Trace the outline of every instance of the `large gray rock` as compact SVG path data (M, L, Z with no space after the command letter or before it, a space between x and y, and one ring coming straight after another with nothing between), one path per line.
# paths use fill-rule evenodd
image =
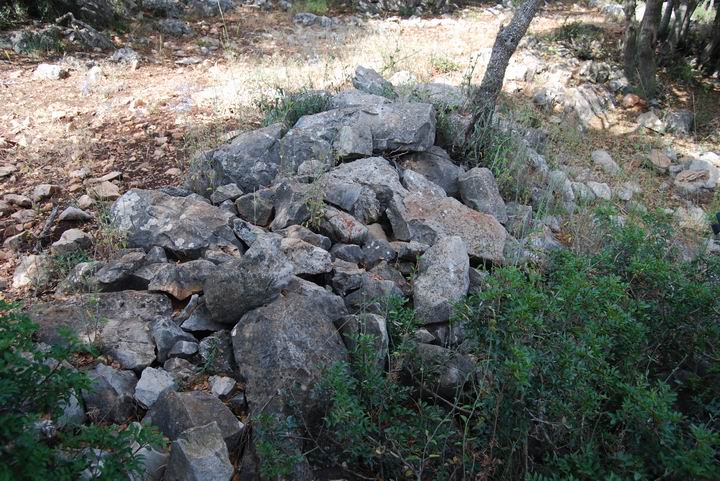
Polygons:
M478 212L465 206L454 198L429 195L423 192L414 192L401 199L397 196L391 201L387 214L392 226L394 236L397 240L412 241L433 245L439 238L454 235L461 237L471 258L480 259L498 263L503 262L503 251L507 233L503 227L493 216Z
M426 251L419 261L419 272L413 284L413 298L417 318L427 324L448 321L451 317L454 303L458 302L467 294L469 286L469 259L466 246L460 237L454 236L442 238Z
M366 93L386 97L392 99L398 97L392 84L381 76L379 73L372 69L361 66L358 66L355 71L355 74L352 80L353 86L359 90Z
M392 102L387 98L380 95L371 94L357 90L351 89L340 92L332 97L330 104L331 108L336 109L350 107L377 107L375 106L386 104Z
M279 151L279 144L282 133L282 124L274 124L261 129L241 134L228 143L216 149L204 153L196 160L187 183L190 188L201 195L209 195L213 187L229 184L235 184L244 192L252 192L271 184L277 173L280 162Z
M329 169L339 160L370 156L374 153L405 151L423 151L429 149L435 142L435 113L433 105L418 103L393 103L379 105L375 107L353 107L331 110L317 114L302 117L281 141L280 152L282 171L294 174L302 163L311 159L319 161Z
M444 109L457 109L465 105L468 99L466 95L463 93L462 89L453 85L442 83L425 83L416 85L413 90L412 95L424 102L430 103Z
M70 254L74 252L90 248L92 244L92 237L88 234L81 230L73 228L63 232L59 240L58 240L51 245L51 253L56 256L61 256Z
M313 275L327 273L332 269L332 260L329 252L297 238L284 238L281 242L281 249L293 266L296 275Z
M171 445L170 456L164 477L164 481L229 481L232 477L234 470L229 458L229 452L223 439L222 432L215 421L208 424L191 428L183 432Z
M240 320L231 333L240 376L245 381L246 395L252 410L259 412L268 401L280 409L284 401L292 400L305 413L309 413L322 402L311 395L313 385L320 381L324 368L346 359L346 350L333 323L348 313L341 298L310 282L295 278L286 291L272 303L249 312Z
M247 312L272 301L289 282L293 273L293 266L281 251L281 238L273 233L258 238L241 259L222 264L207 278L204 285L205 301L213 321L225 324L234 324Z
M150 330L150 334L157 348L157 353L158 361L162 363L168 359L171 351L176 344L181 341L194 342L196 341L194 337L183 330L172 319L166 318L162 318L153 323Z
M163 292L168 294L178 300L185 300L193 294L201 292L205 280L216 267L211 261L200 259L181 264L167 263L161 264L150 281L148 286L148 290L156 292Z
M168 390L172 390L177 388L177 383L174 377L165 370L149 367L143 370L140 379L135 387L134 398L145 408L152 406L163 393Z
M365 225L376 222L381 218L391 198L396 195L404 195L408 193L401 183L397 170L385 159L381 157L371 157L341 164L323 176L317 182L324 195L325 202L345 211L352 215Z
M460 194L464 204L478 211L494 216L500 223L504 224L508 221L508 217L505 203L501 196L494 176L488 168L476 167L460 175L459 180Z
M238 250L241 246L231 227L232 214L193 197L173 197L160 191L150 190L132 189L117 200L111 208L111 216L117 228L127 236L127 242L130 247L141 247L147 250L154 246L160 246L181 258L198 258L208 247L216 246Z
M377 275L363 271L360 277L360 286L347 294L343 299L348 310L353 314L368 313L372 313L381 315L385 313L390 303L391 298L403 298L404 294L395 279L394 280L384 279ZM347 279L349 280L356 281L356 279Z
M309 201L315 198L308 185L290 181L285 181L277 186L273 201L275 216L271 224L271 230L276 231L286 228L292 225L301 225L310 219Z
M235 363L231 339L229 331L224 330L216 332L200 341L199 346L199 356L205 371L211 374L233 374L235 369Z
M358 348L358 342L359 336L369 336L370 340L370 347L375 355L379 365L383 366L389 351L389 338L387 330L386 319L376 314L368 313L345 316L336 321L336 327L341 334L344 342L348 350L352 353Z
M317 225L320 232L336 242L348 244L356 244L363 245L369 236L367 227L350 214L328 206L323 210L322 217Z
M689 135L693 132L694 122L694 114L690 111L686 109L680 109L678 110L671 111L666 115L664 120L668 131L681 136L685 136Z
M177 439L187 429L205 425L214 421L216 422L228 447L232 449L239 443L243 426L227 407L215 396L205 391L192 391L180 393L170 390L162 394L152 406L148 412L148 418L163 434L172 440Z
M136 409L133 397L137 379L133 372L117 370L100 362L88 375L91 381L91 387L86 391L82 391L82 395L88 414L93 420L114 423L122 423L135 414Z
M474 372L475 366L471 359L455 351L439 346L419 343L410 355L411 357L407 371L416 384L446 399L451 400L457 398ZM423 376L417 376L417 372L422 372Z
M135 275L146 263L146 257L144 252L140 251L134 252L128 252L115 259L109 261L99 268L92 279L92 283L97 286L99 290L108 292L135 289L145 290L148 284L148 279L141 275Z
M235 202L235 208L241 218L255 225L264 226L268 225L272 217L274 205L274 197L275 193L273 189L262 189L240 196Z
M102 350L116 360L126 369L142 369L155 361L155 346L150 335L150 324L158 319L170 319L172 307L169 299L165 295L133 291L123 291L114 293L85 294L63 301L56 300L45 303L37 303L32 306L28 313L32 320L39 325L38 335L40 340L52 344L62 343L64 339L59 333L61 328L66 328L74 335L84 342L100 344Z
M448 196L454 196L458 194L459 190L458 180L463 171L462 168L453 163L450 157L445 150L437 146L433 146L428 151L409 154L402 159L402 164L404 168L412 170L421 174L429 180L442 188Z

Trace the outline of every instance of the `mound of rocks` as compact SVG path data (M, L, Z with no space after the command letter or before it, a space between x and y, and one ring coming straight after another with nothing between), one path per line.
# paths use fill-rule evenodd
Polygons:
M477 167L466 171L436 142L436 113L434 104L382 97L383 79L368 69L358 69L355 90L334 95L327 111L303 117L286 131L277 124L244 134L206 153L186 188L130 189L113 202L109 215L128 245L112 260L78 264L56 291L57 300L35 303L28 313L40 326L40 339L50 344L64 342L59 330L62 326L97 346L114 364L97 366L92 373L93 387L82 395L90 418L121 421L142 415L172 440L165 479L207 479L199 474L211 469L214 479L229 479L233 471L229 456L236 452L245 427L237 417L262 412L300 416L309 430L319 422L325 402L315 391L326 367L348 360L359 333L372 334L376 361L384 367L389 343L385 314L393 297L410 303L424 327L414 335L420 346L403 368L412 371L415 364L447 359L445 375L423 381L441 397L459 394L475 368L471 358L445 355L464 340L462 326L449 324L455 303L480 288L483 268L533 258L531 253L559 247L548 228L541 239L527 235L532 224L532 207L504 202L491 170ZM204 391L187 390L198 376L211 376ZM545 162L536 152L527 159L529 172ZM85 238L71 233L62 246ZM38 189L38 195L48 195L52 189ZM23 206L26 199L10 199Z

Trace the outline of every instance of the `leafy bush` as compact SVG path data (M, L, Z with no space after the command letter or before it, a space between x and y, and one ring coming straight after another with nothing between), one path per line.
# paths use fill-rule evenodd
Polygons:
M257 104L260 110L265 116L263 125L270 125L274 123L281 123L287 128L292 127L303 115L310 115L322 112L329 108L330 98L325 92L304 90L297 92L287 93L280 88L274 97L260 99Z
M405 329L391 330L394 341L389 374L376 367L367 351L371 343L360 338L350 364L333 365L323 387L334 402L325 419L326 434L319 439L323 459L345 462L348 470L395 480L411 475L417 479L576 480L716 479L719 471L720 427L718 420L720 405L720 263L717 258L703 258L690 262L680 260L669 225L663 217L649 216L620 228L612 220L616 213L605 207L596 214L596 227L607 244L597 252L558 253L546 272L511 267L498 268L489 277L481 293L472 296L457 307L454 322L462 324L467 334L461 350L476 359L476 371L457 400L422 396L398 374L396 361L406 357L412 343L408 311L396 310L389 320L391 327L400 313Z
M38 327L19 314L16 306L0 301L0 480L61 480L74 481L79 479L98 480L128 480L128 474L140 472L142 458L138 453L139 447L162 443L162 438L152 430L135 425L128 427L94 425L64 427L58 422L62 414L62 406L79 397L81 390L91 387L87 376L73 368L69 363L74 355L85 349L68 336L66 345L50 347L37 344L31 340Z

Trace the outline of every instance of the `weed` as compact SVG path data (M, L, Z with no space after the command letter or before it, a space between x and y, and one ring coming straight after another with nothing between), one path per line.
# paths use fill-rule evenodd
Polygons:
M308 219L303 223L306 228L317 229L324 217L325 209L325 195L318 182L316 180L305 195L305 204L309 213Z
M257 106L264 116L263 125L270 125L276 123L281 123L287 128L292 127L302 116L316 114L324 111L329 108L330 98L325 92L303 90L296 92L286 92L282 89L278 88L275 95L271 98L263 97L256 101Z
M60 280L66 278L67 276L78 264L92 260L92 259L88 252L83 249L66 254L56 255L52 257L52 270L54 278Z
M443 55L433 54L430 59L430 63L432 67L437 73L444 74L460 71L462 67L461 65L450 58Z
M105 259L112 258L116 252L127 247L126 233L118 229L113 222L109 210L102 210L98 216L98 223L94 245L94 253L93 257L97 259Z
M303 460L303 456L293 449L291 435L297 428L297 424L292 416L283 418L277 417L265 412L263 412L252 418L253 438L255 449L260 459L260 473L264 479L275 479L292 474L294 466Z
M312 13L318 15L325 15L329 10L328 0L301 0L299 1L293 2L292 11L295 13L303 12L307 12Z
M585 60L590 60L599 56L600 52L597 51L597 43L602 40L603 33L603 29L597 25L589 24L578 21L573 21L562 25L550 35L550 40L560 43L571 50L578 59Z

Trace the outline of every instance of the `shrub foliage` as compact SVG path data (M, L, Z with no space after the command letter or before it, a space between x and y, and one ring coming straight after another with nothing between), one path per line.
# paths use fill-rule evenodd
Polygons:
M719 447L720 367L720 265L717 258L701 256L693 262L682 261L673 244L670 228L662 218L652 216L619 228L612 223L612 211L597 213L597 227L604 236L606 247L595 253L560 253L544 271L505 267L494 270L483 290L457 307L454 321L466 329L466 341L455 348L474 357L478 368L456 400L424 395L404 381L397 368L412 350L410 310L393 309L389 324L407 327L394 330L389 373L379 367L368 350L372 340L359 338L351 362L330 367L323 391L333 399L315 452L327 463L346 466L349 471L393 479L593 480L717 479Z
M138 453L141 447L163 443L162 439L155 431L135 425L127 427L95 425L64 426L58 422L62 415L64 406L71 402L71 398L79 399L81 390L90 388L90 382L87 376L76 369L69 363L73 356L86 349L68 336L66 345L51 347L34 342L32 338L38 327L18 313L16 306L0 301L0 480L13 480L44 481L51 480L74 481L79 479L96 480L127 480L130 473L140 473L142 458Z

